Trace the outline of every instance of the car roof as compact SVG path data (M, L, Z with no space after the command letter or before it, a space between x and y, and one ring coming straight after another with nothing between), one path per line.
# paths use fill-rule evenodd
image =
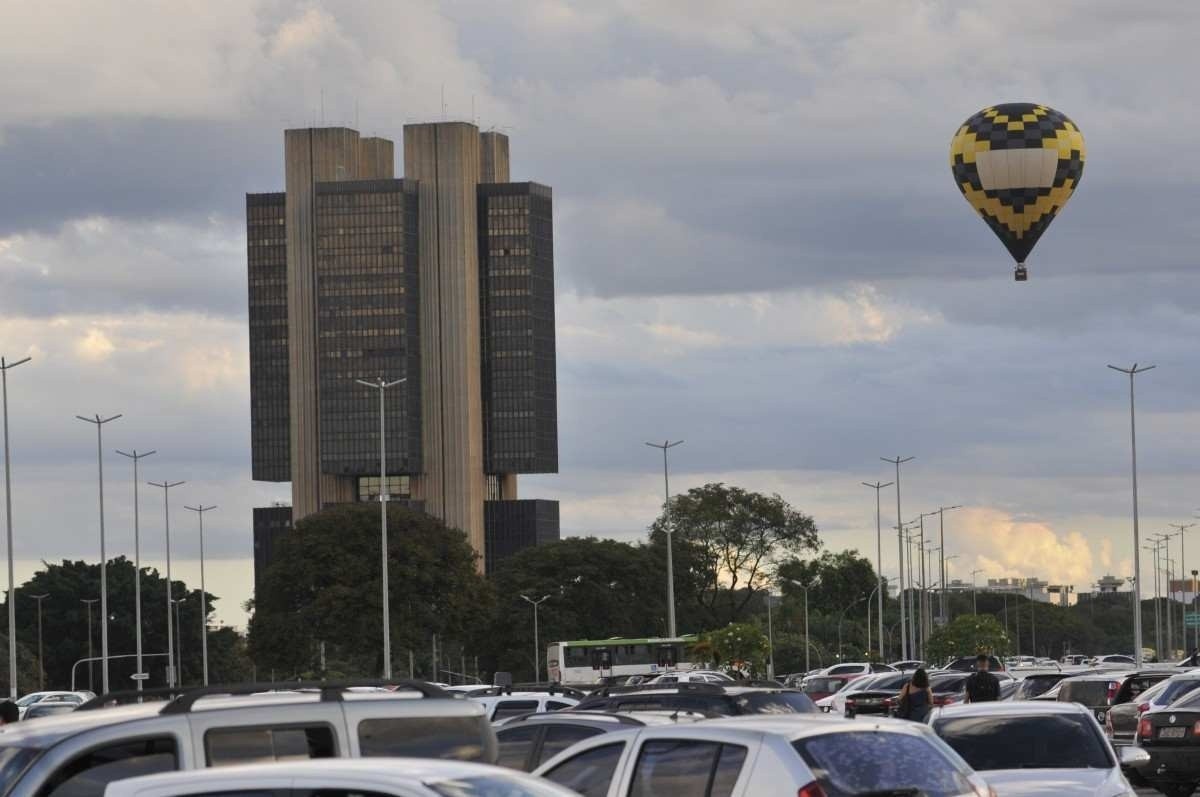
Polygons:
M795 714L791 715L748 715L708 720L691 727L698 729L713 727L727 729L752 730L761 733L773 733L786 735L791 740L832 732L879 730L918 733L923 724L903 720L887 718L858 719L850 721L840 716L829 714Z
M568 709L551 712L531 713L512 718L506 721L500 730L537 724L560 723L583 725L601 725L607 727L626 727L677 724L681 721L696 721L713 717L710 713L671 709L622 711L616 712Z
M994 717L1016 715L1043 715L1092 714L1087 708L1074 702L1040 701L990 701L988 702L959 704L937 708L939 718L989 716Z

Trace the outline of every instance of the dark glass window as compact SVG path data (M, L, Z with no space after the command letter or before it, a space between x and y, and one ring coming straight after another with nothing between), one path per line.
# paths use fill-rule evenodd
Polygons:
M358 727L360 749L362 757L386 757L391 756L437 758L478 761L483 759L485 752L484 736L486 720L480 717L442 717L438 718L382 718L361 720Z
M573 725L552 725L547 727L539 757L539 763L547 761L572 745L582 740L602 733L599 729Z
M1079 715L1043 715L987 717L965 717L938 721L933 728L974 770L1057 768L1110 768L1114 765L1107 751L1107 747L1090 717Z
M497 722L501 720L538 711L539 705L537 700L503 700L497 702L491 718L493 722Z
M624 748L624 743L614 743L586 750L566 760L544 774L545 779L575 791L583 797L606 797L617 766Z
M76 757L58 769L47 781L39 792L39 797L93 797L104 792L106 785L112 781L176 770L178 765L175 739L171 737L159 737L125 742L93 750Z
M952 797L973 792L962 763L954 761L929 740L915 734L877 731L846 731L802 738L792 744L813 771L823 789L832 796L878 793L908 793L910 789L928 797Z
M301 727L271 727L215 729L207 732L205 736L207 761L209 766L215 767L249 763L337 757L337 746L333 729L325 724Z
M650 797L663 794L685 794L700 797L727 797L731 795L746 756L746 748L704 741L663 739L648 741L642 746L635 769L630 793L631 797Z
M537 764L530 765L530 757L542 728L535 726L524 727L502 728L497 731L499 752L496 764L514 769L528 771Z

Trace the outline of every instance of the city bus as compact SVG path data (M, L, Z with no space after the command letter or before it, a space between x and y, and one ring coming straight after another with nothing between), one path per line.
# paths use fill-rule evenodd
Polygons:
M699 639L695 634L669 638L614 638L599 640L580 640L551 643L548 647L546 670L551 681L567 684L599 683L605 676L656 675L668 671L679 671L703 668L705 662L693 659L691 648Z

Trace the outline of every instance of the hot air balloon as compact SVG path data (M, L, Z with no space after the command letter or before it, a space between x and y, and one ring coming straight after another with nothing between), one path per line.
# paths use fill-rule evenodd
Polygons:
M1026 259L1041 236L1072 195L1081 178L1086 152L1083 137L1077 126L1065 115L1047 106L1028 103L1007 103L986 108L966 119L951 141L950 158L954 179L968 202L985 221L1016 260L1015 277L1017 281L1027 280Z

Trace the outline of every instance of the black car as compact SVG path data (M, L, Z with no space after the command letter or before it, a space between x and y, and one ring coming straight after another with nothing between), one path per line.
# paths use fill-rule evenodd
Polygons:
M845 716L850 719L862 715L886 715L905 684L911 679L912 674L907 672L885 674L867 679L861 679L862 683L854 682L845 687Z
M601 688L579 702L575 709L615 712L670 710L704 712L721 716L734 716L756 714L793 714L820 713L813 701L801 691L782 687L774 682L761 682L749 681L724 685L708 683L683 683L666 686L654 685Z
M948 663L942 670L950 670L958 672L965 672L969 673L975 671L977 656L967 656L958 658ZM989 656L989 670L993 672L1001 672L1005 669L1003 664L996 656Z
M1047 692L1061 681L1067 678L1095 674L1096 670L1086 670L1084 671L1064 672L1060 671L1030 674L1021 679L1013 696L1013 700L1031 700Z
M1169 706L1144 713L1138 723L1137 744L1150 755L1150 761L1136 768L1138 775L1168 797L1189 797L1200 785L1200 692L1195 692Z

